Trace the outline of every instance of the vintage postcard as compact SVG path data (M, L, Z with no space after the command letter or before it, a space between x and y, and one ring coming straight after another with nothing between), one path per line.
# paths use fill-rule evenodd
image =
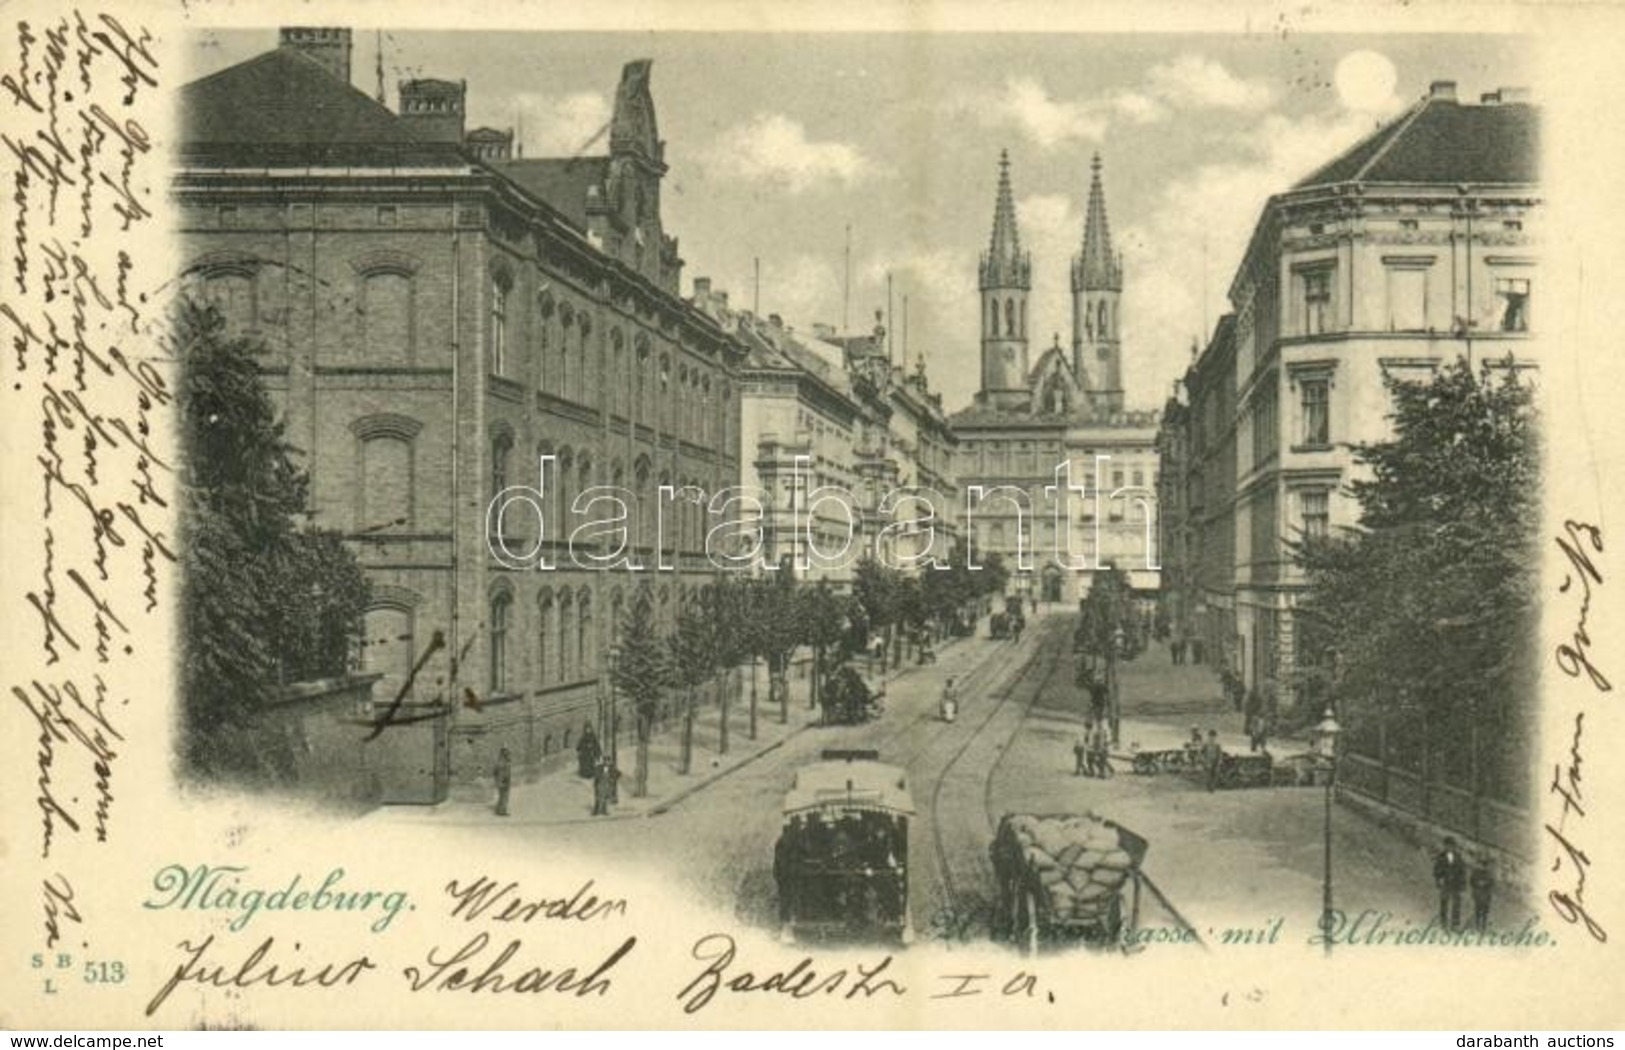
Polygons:
M0 8L0 338L4 338L4 663L0 1024L10 1028L1273 1028L1618 1029L1625 912L1625 727L1613 686L1625 673L1625 604L1613 536L1625 507L1619 166L1625 159L1619 9L1569 4L1267 5L673 4L26 3Z

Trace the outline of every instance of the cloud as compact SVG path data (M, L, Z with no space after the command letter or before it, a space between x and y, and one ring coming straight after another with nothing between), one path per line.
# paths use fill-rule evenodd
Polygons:
M704 163L710 175L775 185L793 193L800 193L829 182L851 187L873 174L873 164L855 147L843 142L811 140L803 124L781 114L759 114L747 123L727 130L705 154Z
M605 94L587 91L561 95L548 95L531 92L520 93L515 100L522 125L522 144L526 157L560 157L607 151L607 128L612 115L612 103ZM498 119L499 126L506 127L513 123L513 114Z
M1238 78L1217 61L1192 54L1186 54L1153 67L1147 74L1148 94L1177 109L1204 110L1217 109L1247 111L1256 111L1268 106L1272 99L1272 92L1265 81Z
M1184 373L1193 338L1204 344L1219 316L1229 311L1228 290L1268 196L1283 191L1376 128L1371 115L1339 110L1292 118L1276 114L1266 116L1248 132L1226 138L1242 151L1198 167L1166 183L1145 218L1115 231L1114 243L1125 254L1124 331L1126 387L1146 407L1159 404L1168 393L1168 380Z
M1273 100L1273 92L1265 81L1238 77L1217 61L1189 53L1151 67L1139 86L1087 98L1069 99L1056 96L1042 81L1030 76L1009 76L1000 90L964 93L948 102L956 113L970 113L986 127L1014 126L1042 150L1050 150L1075 141L1100 142L1116 121L1142 125L1163 121L1179 111L1222 110L1248 112L1263 109Z

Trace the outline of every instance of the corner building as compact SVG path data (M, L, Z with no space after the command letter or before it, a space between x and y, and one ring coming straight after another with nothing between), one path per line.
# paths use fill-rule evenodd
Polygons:
M183 87L181 137L172 191L180 214L185 286L217 302L232 328L264 342L263 370L312 479L314 523L343 532L374 585L358 663L382 675L373 702L406 701L401 725L380 736L376 761L386 800L434 802L488 774L502 745L527 767L564 759L587 723L603 734L612 723L607 661L635 587L650 585L658 614L668 622L687 592L712 579L698 512L657 507L657 486L691 484L716 492L739 476L737 368L744 349L678 294L682 260L658 210L665 144L658 137L647 61L623 69L605 156L566 161L510 159L512 136L492 128L464 132L466 89L460 81L404 81L396 113L350 85L348 29L283 29L280 47ZM627 553L645 572L582 570L569 557L570 501L591 486L627 488L635 495ZM541 458L551 456L540 538L534 513L505 516L498 539L520 564L493 555L486 512L494 494L515 485L537 486Z

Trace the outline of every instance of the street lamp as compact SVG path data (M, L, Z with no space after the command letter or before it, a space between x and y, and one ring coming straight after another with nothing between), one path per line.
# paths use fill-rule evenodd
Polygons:
M1315 727L1313 744L1315 752L1324 760L1326 768L1324 801L1324 856L1322 929L1325 952L1329 957L1332 951L1333 911L1333 863L1332 822L1334 789L1336 770L1336 742L1341 729L1329 702L1322 719Z
M1119 623L1113 630L1108 656L1108 682L1111 710L1111 739L1114 746L1118 745L1120 734L1120 687L1117 668L1119 656L1126 653L1126 632Z

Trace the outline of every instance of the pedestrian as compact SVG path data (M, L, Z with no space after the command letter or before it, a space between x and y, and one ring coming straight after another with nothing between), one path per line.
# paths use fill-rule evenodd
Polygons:
M1494 886L1494 877L1488 853L1480 853L1469 877L1469 887L1473 904L1473 925L1475 930L1482 933L1488 929L1492 894Z
M1110 736L1107 725L1103 722L1095 726L1090 748L1090 757L1094 775L1102 779L1108 779L1113 775L1109 754Z
M1170 649L1171 663L1175 666L1180 665L1182 660L1183 638L1176 636L1170 641Z
M1267 753L1267 746L1268 738L1272 728L1273 718L1270 709L1266 706L1254 714L1250 730L1250 747L1253 752L1260 753Z
M509 816L509 802L512 778L511 761L510 753L506 747L502 747L499 752L494 770L494 776L497 792L497 799L495 809L496 815L504 817Z
M1467 883L1467 866L1454 838L1448 835L1443 841L1443 847L1435 858L1433 874L1440 901L1439 923L1451 931L1460 930L1462 897Z
M1089 748L1093 732L1094 722L1091 720L1086 722L1082 733L1074 744L1075 767L1073 775L1090 775L1090 770L1088 766Z
M1220 768L1222 759L1222 751L1216 730L1209 729L1202 751L1202 755L1206 776L1206 785L1209 792L1215 791L1218 785Z
M1202 639L1198 637L1190 640L1190 663L1198 665L1203 664L1204 644Z
M601 759L595 768L593 780L593 801L592 816L598 816L608 815L610 799L610 780L609 763L607 759Z
M1188 769L1196 769L1202 759L1204 746L1202 733L1199 726L1191 726L1190 736L1184 744L1185 758Z
M577 743L578 767L578 775L583 779L595 777L597 765L602 753L602 749L592 725L589 721L584 727Z

